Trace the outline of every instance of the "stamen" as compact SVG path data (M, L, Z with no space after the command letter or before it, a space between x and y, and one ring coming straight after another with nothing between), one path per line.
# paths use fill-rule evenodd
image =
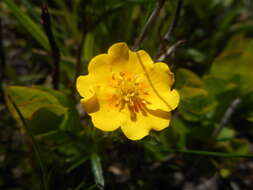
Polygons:
M147 94L148 96L148 93L146 89L145 89L147 85L145 85L145 77L144 77L140 74L135 74L123 72L118 72L120 73L113 73L112 76L113 83L113 87L116 88L116 94L117 98L114 98L118 100L115 103L115 107L119 108L119 111L122 111L126 106L126 104L129 111L130 111L131 117L132 120L136 120L137 115L136 114L140 112L144 115L148 115L147 114L145 110L145 106L148 102L144 99Z

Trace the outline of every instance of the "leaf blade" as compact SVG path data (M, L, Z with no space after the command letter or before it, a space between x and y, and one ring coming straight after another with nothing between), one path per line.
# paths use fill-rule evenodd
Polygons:
M21 24L33 37L44 49L49 50L50 50L49 42L48 41L46 36L41 28L27 15L23 12L22 12L20 8L13 3L13 1L9 0L4 0L4 1L10 10L12 11L14 15Z

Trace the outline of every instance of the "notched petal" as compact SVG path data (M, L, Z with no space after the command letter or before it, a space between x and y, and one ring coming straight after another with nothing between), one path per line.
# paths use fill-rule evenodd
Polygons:
M85 112L90 113L97 112L99 109L99 104L96 94L94 94L91 98L87 99L81 99L81 103L83 107Z
M97 56L96 56L93 58L91 60L88 65L88 68L89 74L93 74L96 75L98 73L108 73L109 70L110 72L111 67L108 55L106 54L101 54Z
M92 95L93 97L94 92L91 88L92 84L92 81L90 76L89 75L85 75L83 76L79 76L77 79L76 84L76 88L79 93L81 96L87 98L85 99L89 99Z
M111 59L112 58L114 60L128 60L129 56L129 49L126 43L122 42L121 42L114 44L109 48L108 53Z

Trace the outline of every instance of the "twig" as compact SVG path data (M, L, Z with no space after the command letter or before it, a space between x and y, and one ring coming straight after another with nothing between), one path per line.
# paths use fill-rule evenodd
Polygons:
M235 111L238 106L241 102L242 100L239 98L235 98L237 99L234 99L226 111L219 124L219 127L215 129L213 133L212 134L211 139L215 139L222 130L226 125Z
M29 130L28 126L25 119L22 114L17 105L10 95L9 95L7 91L6 94L10 102L13 106L17 113L24 127L25 131L29 138L32 146L34 150L36 156L38 160L39 165L42 173L42 181L44 188L44 190L49 190L48 184L48 180L46 168L44 166L43 160L41 159L41 155L39 149L39 147Z
M158 58L157 61L164 61L165 59L173 54L179 46L183 45L186 41L184 40L180 40L177 42L169 48L168 47L167 51Z
M51 53L53 60L53 65L54 67L52 75L53 81L53 85L54 89L58 89L59 87L59 83L60 67L59 62L60 64L60 52L55 40L51 27L51 23L50 16L48 10L48 6L45 4L43 4L41 8L42 9L42 13L41 15L43 27L49 41L49 42L51 49Z
M162 40L161 44L158 49L157 57L158 57L165 52L166 52L166 46L164 42L166 41L169 42L174 32L179 20L180 14L181 9L183 4L183 0L178 0L178 1L174 17L168 31L164 36Z
M156 8L155 8L150 16L147 21L142 31L135 42L133 49L133 50L137 50L144 39L149 29L155 22L155 21L157 18L165 2L165 0L158 0Z
M181 9L183 4L183 0L179 0L177 5L175 15L168 31L165 35L164 38L165 40L170 41L171 37L173 34L176 27L178 23L179 18Z

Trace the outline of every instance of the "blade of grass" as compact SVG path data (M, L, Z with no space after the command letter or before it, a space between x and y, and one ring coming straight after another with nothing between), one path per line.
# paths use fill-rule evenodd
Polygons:
M104 187L104 183L105 185L104 180L103 173L101 164L101 160L98 154L94 153L92 153L91 158L92 169L94 176L96 184L100 185L100 186Z
M22 114L17 105L10 95L9 95L7 91L5 89L6 95L6 97L10 102L16 111L21 120L24 127L26 133L30 139L30 141L34 150L35 154L39 164L41 170L42 176L42 182L44 189L45 190L49 190L47 173L46 168L44 165L43 160L42 160L39 147L35 140L33 136L30 132L28 128L28 126L25 119Z
M36 10L34 8L28 0L21 0L22 4L27 8L27 10L31 15L36 22L39 22L40 19L39 14L37 14Z
M67 173L69 173L82 164L89 159L87 158L89 157L84 157L80 159L69 167L67 170Z
M3 41L4 40L3 29L4 28L2 23L2 19L0 16L0 99L1 97L0 101L1 101L4 95L3 92L3 84L6 76L5 72L6 68L6 61L4 48Z
M47 50L50 50L49 44L46 36L40 27L26 14L11 0L4 0L4 1L8 7L13 13L22 26L28 31L41 46Z
M3 25L1 15L0 18L0 103L4 103L2 104L5 105L4 93L4 89L6 77L6 59L5 55L4 46L3 39L4 41L3 28L4 28Z
M178 153L192 154L196 155L211 156L220 157L237 158L253 158L253 154L242 154L232 153L218 152L214 152L198 150L180 150L170 149L169 152Z

